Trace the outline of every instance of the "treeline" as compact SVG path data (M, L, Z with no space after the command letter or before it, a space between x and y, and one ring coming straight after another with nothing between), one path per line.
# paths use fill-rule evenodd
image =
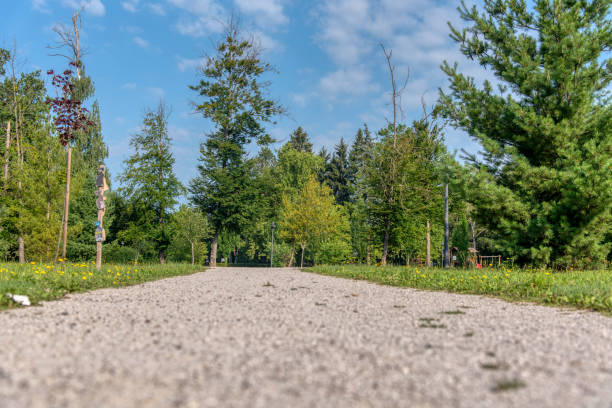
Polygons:
M608 265L612 255L612 113L608 90L612 76L612 30L608 17L610 1L566 2L543 0L532 10L520 2L485 0L483 9L459 7L467 29L451 28L451 35L467 58L474 60L495 77L496 85L484 80L482 87L452 64L441 65L451 84L432 109L409 123L401 120L402 87L398 86L391 53L382 47L390 75L391 119L386 126L373 132L366 125L356 124L354 133L328 150L315 151L306 131L299 126L278 149L265 129L287 110L265 92L274 69L262 60L258 47L231 21L202 70L199 82L189 87L198 95L196 111L215 125L201 144L198 176L183 187L173 172L168 110L163 104L145 113L140 132L131 136L132 153L118 177L121 186L107 194L105 261L188 261L215 265L218 260L233 263L270 263L273 237L275 266L323 263L439 264L453 256L457 265L474 264L474 254L497 255L514 264L568 268L596 268ZM60 240L67 242L67 259L92 259L95 254L95 169L106 157L93 84L77 51L71 60L79 75L73 77L69 99L89 106L85 128L75 129L65 147L58 140L58 114L50 109L41 72L16 73L13 54L3 50L1 56L0 122L7 134L0 148L3 167L0 196L0 257L12 260L50 260L57 256ZM481 144L481 152L458 161L445 150L443 130L446 125L462 129ZM445 230L445 186L449 190L448 251L442 252ZM71 173L69 217L65 217L63 190ZM65 171L69 148L73 151L72 172ZM68 238L60 232L67 218Z

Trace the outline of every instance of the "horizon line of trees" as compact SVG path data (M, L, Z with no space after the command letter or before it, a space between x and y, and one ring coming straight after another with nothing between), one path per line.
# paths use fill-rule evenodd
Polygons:
M316 153L306 131L300 125L277 150L265 128L287 109L268 96L263 74L276 72L262 57L257 44L231 19L191 89L199 95L195 110L216 125L201 144L198 175L185 187L175 177L168 130L169 110L163 103L145 112L141 131L129 138L134 153L124 162L120 188L108 193L106 261L162 262L181 261L215 264L219 258L232 263L269 263L271 234L274 238L274 265L329 263L440 264L444 234L444 184L449 183L450 243L459 265L471 264L470 248L511 259L514 264L566 268L604 268L612 258L612 112L610 99L612 28L607 17L612 1L565 2L561 0L538 0L532 11L522 2L485 0L482 10L461 5L458 12L469 26L461 31L450 25L451 35L466 57L477 61L496 77L497 87L485 80L481 86L446 61L441 67L451 83L431 111L407 124L401 120L402 88L398 86L391 51L381 45L390 76L392 120L373 134L365 124L358 127L350 147L343 137L329 153L325 147ZM0 49L0 122L7 134L0 145L3 168L0 193L0 259L53 260L63 231L67 259L92 259L95 254L94 228L95 216L94 170L108 155L102 136L97 101L85 112L87 128L74 129L64 147L58 141L57 113L53 117L41 73L16 73L15 54ZM462 128L482 146L481 156L467 155L463 165L445 150L443 126ZM79 54L73 52L77 76L72 78L68 100L81 104L93 99L94 88ZM62 173L73 179L62 196ZM246 148L254 142L259 150L251 156ZM177 205L182 194L188 194L189 204ZM66 164L72 150L72 173Z

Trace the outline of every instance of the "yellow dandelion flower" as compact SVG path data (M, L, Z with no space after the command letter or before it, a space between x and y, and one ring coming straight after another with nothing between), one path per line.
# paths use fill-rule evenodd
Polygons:
M86 276L82 276L82 279L85 280L88 278Z

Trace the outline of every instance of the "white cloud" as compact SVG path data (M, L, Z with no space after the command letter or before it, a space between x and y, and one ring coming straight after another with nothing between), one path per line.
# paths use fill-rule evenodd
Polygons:
M297 94L293 94L291 97L293 103L301 107L305 107L309 98L309 95L304 93L299 93Z
M122 85L122 89L129 90L135 90L137 86L135 83L129 82Z
M190 59L186 58L178 57L178 61L177 66L179 70L179 71L183 72L189 70L193 70L203 66L206 62L206 58L200 58Z
M371 75L366 69L360 68L350 68L346 69L340 69L329 74L320 79L319 87L325 97L332 100L342 95L357 96L361 96L379 90L379 85L373 82Z
M106 11L105 7L102 0L62 0L62 5L75 9L80 9L82 8L85 12L94 16L104 16Z
M133 38L133 42L137 45L142 48L146 48L150 46L149 45L148 41L147 41L142 38L138 36L137 36Z
M264 52L276 52L281 51L285 48L282 44L270 36L261 31L255 31L253 34L255 42L258 43L261 48Z
M282 25L288 23L289 20L283 11L283 5L281 0L259 0L255 1L251 0L234 0L240 11L253 17L260 27L268 27L270 24L275 25Z
M165 91L161 88L157 87L147 87L147 91L151 94L158 99L163 99L165 95Z
M313 143L317 146L325 146L328 152L333 151L334 146L339 143L340 139L344 138L345 142L351 143L350 142L355 134L359 125L354 122L340 121L324 133L319 134L313 133L312 138ZM307 133L308 129L306 129Z
M187 12L175 26L179 33L195 37L200 37L212 33L217 33L222 31L225 18L225 10L217 3L213 0L167 0L170 4Z
M141 0L129 0L125 1L122 1L121 4L124 9L132 13L137 11L139 2Z
M134 34L138 34L143 32L142 28L138 26L128 25L127 26L123 26L119 29L122 31L129 32L127 33Z
M162 16L165 16L166 14L165 10L161 4L157 3L153 3L147 5L150 11L155 14Z
M50 11L47 6L47 1L45 0L32 0L31 3L33 9L44 13L50 13Z

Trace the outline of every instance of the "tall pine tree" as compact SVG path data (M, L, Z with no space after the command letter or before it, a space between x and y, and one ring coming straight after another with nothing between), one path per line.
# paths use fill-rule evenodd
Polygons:
M261 123L270 121L272 117L283 112L283 107L262 94L268 83L261 81L261 76L274 69L260 58L260 51L252 39L245 39L233 18L227 25L222 41L216 45L216 54L208 58L199 84L190 87L205 99L196 107L197 111L216 125L216 130L209 134L206 141L201 145L201 164L198 168L200 174L191 183L190 190L193 202L199 206L208 217L213 231L210 256L210 264L213 268L216 264L218 239L220 232L238 233L251 219L256 210L252 203L258 196L253 188L252 161L247 160L245 148L247 144L256 139L262 141L269 140Z
M173 165L175 161L171 151L171 139L168 134L168 110L161 101L156 110L150 110L145 113L141 132L135 134L131 137L130 144L135 150L134 154L125 160L125 169L120 178L123 184L121 191L132 207L131 211L138 216L133 219L132 229L137 229L145 237L154 243L157 254L161 263L165 263L166 257L166 251L171 240L170 231L171 210L177 202L178 196L185 190L174 174Z
M452 28L452 36L465 56L478 62L493 74L501 84L497 90L488 81L480 88L472 78L460 73L457 66L444 63L442 68L450 79L450 93L440 93L441 111L454 125L467 131L484 149L482 159L472 157L471 190L477 218L494 235L497 250L524 263L562 267L573 265L595 266L603 261L610 250L610 243L605 243L605 235L612 227L612 109L607 94L612 76L610 52L612 45L612 25L609 19L611 0L536 0L532 8L520 0L484 0L484 14L463 4L458 11L470 27L463 30Z

